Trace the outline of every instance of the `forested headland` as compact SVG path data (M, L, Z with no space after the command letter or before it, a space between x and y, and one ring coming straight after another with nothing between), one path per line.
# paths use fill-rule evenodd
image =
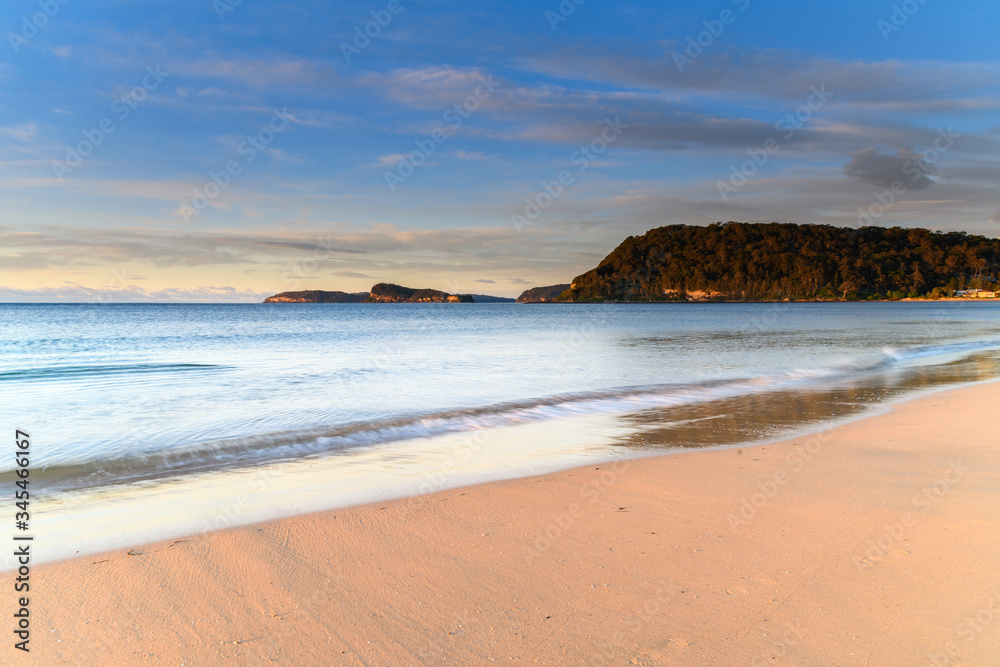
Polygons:
M964 232L938 232L925 229L868 227L842 228L827 225L775 223L757 224L732 222L704 226L672 225L654 229L641 236L628 237L595 268L577 277L559 299L565 301L809 300L868 300L950 296L954 291L975 288L996 289L1000 263L1000 239L971 235Z

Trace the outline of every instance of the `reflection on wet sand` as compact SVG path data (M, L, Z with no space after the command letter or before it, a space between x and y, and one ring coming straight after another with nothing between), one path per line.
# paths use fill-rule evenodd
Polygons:
M946 386L992 380L1000 377L1000 355L991 352L977 354L942 365L909 367L882 373L870 373L832 386L763 392L684 406L646 410L623 417L623 422L636 430L616 440L620 447L647 451L651 448L691 448L732 445L770 440L839 420L848 419L871 411L873 406L890 402L902 396Z

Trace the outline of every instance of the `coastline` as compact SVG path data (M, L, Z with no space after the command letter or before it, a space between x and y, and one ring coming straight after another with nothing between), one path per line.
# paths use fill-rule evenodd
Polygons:
M961 297L915 298L906 297L899 299L852 300L848 299L781 299L744 300L711 298L683 300L616 301L612 300L590 301L551 300L535 301L462 302L482 305L509 304L514 303L523 304L676 304L729 303L750 304L761 303L765 304L776 303L894 303L902 302L911 303L925 302L929 303L944 302L999 302L1000 298L965 298ZM265 300L261 303L274 304L287 304L345 305L339 302ZM394 302L375 301L371 302L350 302L349 305L377 303L394 303L437 304L450 302Z
M422 664L532 661L598 664L699 664L717 660L730 664L989 664L1000 656L1000 453L996 440L999 382L943 390L891 407L891 412L844 423L825 431L777 443L621 460L546 475L447 490L428 495L307 515L33 568L33 655L44 660L98 655L109 664L215 662L236 658L247 664Z
M554 300L517 302L528 304L583 304L587 305L600 304L708 304L712 303L741 304L773 304L838 303L923 303L958 302L979 303L1000 302L1000 298L978 298L944 297L934 299L928 298L906 298L897 299L849 300L851 299L806 299L740 300L713 298L685 300L635 301L572 301L568 300L562 301Z

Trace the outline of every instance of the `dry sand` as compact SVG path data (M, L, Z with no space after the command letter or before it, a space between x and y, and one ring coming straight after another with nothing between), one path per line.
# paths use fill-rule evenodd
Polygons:
M528 663L591 664L999 665L1000 656L1000 383L946 391L899 406L891 413L779 444L649 458L443 492L412 501L396 501L306 516L133 550L32 568L32 653L15 655L9 629L0 654L4 664L212 664L364 665ZM12 575L6 573L2 586L10 592Z

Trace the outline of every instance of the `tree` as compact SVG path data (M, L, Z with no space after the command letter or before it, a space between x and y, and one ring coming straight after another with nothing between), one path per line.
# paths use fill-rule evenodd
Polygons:
M847 300L849 294L857 292L859 288L855 282L851 281L846 281L840 284L839 289L842 293L842 299Z

